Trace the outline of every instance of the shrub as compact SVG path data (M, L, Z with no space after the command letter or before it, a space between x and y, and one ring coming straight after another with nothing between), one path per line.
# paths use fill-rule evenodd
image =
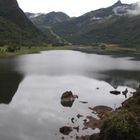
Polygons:
M101 129L100 138L102 140L139 140L140 138L140 131L138 126L133 116L126 110L120 110L122 111L118 111L112 114L104 123Z

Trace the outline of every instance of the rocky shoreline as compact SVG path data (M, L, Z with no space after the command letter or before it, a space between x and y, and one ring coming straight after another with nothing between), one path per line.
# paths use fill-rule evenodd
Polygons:
M137 92L134 92L132 97L122 103L122 107L120 107L114 110L112 108L105 106L96 106L92 108L90 106L89 108L92 112L94 115L95 113L98 118L91 116L86 115L86 119L85 119L83 117L85 117L80 114L77 115L77 119L82 118L84 119L83 122L84 129L83 127L82 129L84 130L89 128L94 130L94 129L98 128L100 129L100 133L98 133L91 135L76 136L75 139L78 140L139 140L140 138L140 85L136 91ZM79 131L79 126L75 127L67 126L63 126L65 127L60 128L60 133L62 133L64 135L70 134L73 130ZM73 102L75 99L75 95L72 94L72 92L67 92L62 95L65 97L64 95L67 95L67 100L69 99ZM71 118L71 121L74 123L75 118ZM63 99L65 99L61 97L61 101ZM63 136L62 139L65 139ZM70 98L68 98L68 94L69 96Z
M95 134L88 136L83 136L78 138L77 140L140 140L140 87L139 85L138 89L134 92L132 97L122 103L122 107L118 108L114 111L112 112L106 117L105 118L100 130L101 130L99 134Z

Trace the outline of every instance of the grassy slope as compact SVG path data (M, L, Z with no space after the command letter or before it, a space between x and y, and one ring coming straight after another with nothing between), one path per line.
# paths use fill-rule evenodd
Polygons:
M20 55L24 54L39 53L40 51L55 50L69 50L70 49L71 50L75 48L75 46L55 46L49 45L45 45L43 46L36 46L32 47L34 46L30 47L31 46L27 47L24 47L24 46L20 48L21 49L14 51L16 52L9 52L5 51L6 47L7 46L3 47L0 47L0 57L6 57Z
M1 46L6 44L7 45L17 45L21 44L24 45L39 44L43 42L45 42L45 37L42 32L37 29L30 20L26 17L24 13L19 7L16 0L1 0L0 3L0 32L0 44Z

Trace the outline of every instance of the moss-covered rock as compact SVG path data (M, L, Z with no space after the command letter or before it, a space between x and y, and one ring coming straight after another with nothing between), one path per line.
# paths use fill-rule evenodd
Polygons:
M100 138L100 140L139 140L140 138L140 131L138 126L132 114L130 113L126 110L119 110L117 111L110 116L104 123L101 129Z

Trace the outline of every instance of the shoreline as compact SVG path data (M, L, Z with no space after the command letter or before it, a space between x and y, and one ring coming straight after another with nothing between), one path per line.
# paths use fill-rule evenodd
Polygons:
M37 46L25 47L21 47L21 48L14 51L15 52L10 52L6 51L4 52L0 51L0 58L9 57L11 57L25 54L29 54L38 53L42 51L55 50L67 50L80 51L80 52L96 54L103 55L110 55L116 57L134 57L136 61L137 60L140 60L140 49L132 48L126 48L120 47L122 46L107 44L109 45L103 46L105 47L99 46L85 46L75 45L67 46L69 45L65 46L50 46L52 45L44 46ZM2 48L1 46L0 48Z
M125 140L123 139L132 140L139 140L140 136L140 85L133 94L134 95L122 103L122 106L118 108L112 112L108 113L109 112L105 112L106 116L104 116L102 124L99 133L95 133L95 134L78 137L76 140Z
M72 50L76 47L74 46L38 46L34 47L21 47L20 49L13 52L0 52L0 58L11 57L22 55L27 54L31 54L38 53L42 51L55 50Z

